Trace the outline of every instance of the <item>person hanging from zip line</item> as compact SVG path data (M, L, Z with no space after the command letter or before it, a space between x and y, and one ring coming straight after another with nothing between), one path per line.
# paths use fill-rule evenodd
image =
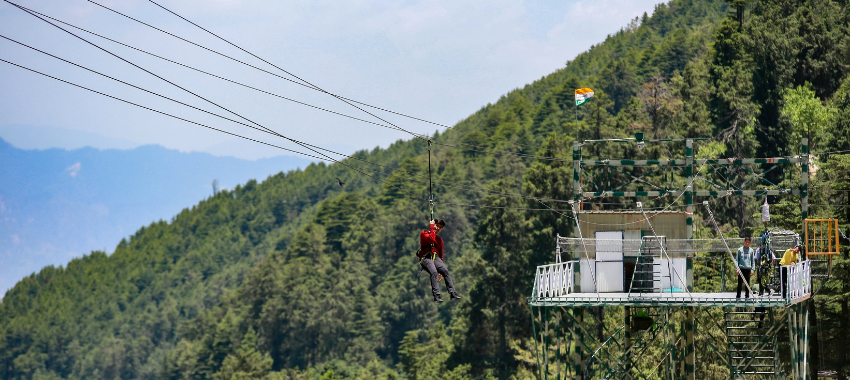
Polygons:
M440 292L439 284L440 280L445 279L446 287L450 295L450 300L460 300L461 298L455 290L453 282L444 261L443 244L443 239L437 235L445 228L446 223L441 219L436 219L430 221L428 230L423 230L420 234L420 249L418 253L421 267L429 273L434 301L438 303L443 302Z
M738 278L736 299L740 299L742 287L745 280L747 284L745 291L747 293L745 298L749 298L750 292L749 284L751 275L751 271L754 265L754 250L750 248L751 240L750 236L744 239L744 245L737 250L737 263L738 271L737 269Z

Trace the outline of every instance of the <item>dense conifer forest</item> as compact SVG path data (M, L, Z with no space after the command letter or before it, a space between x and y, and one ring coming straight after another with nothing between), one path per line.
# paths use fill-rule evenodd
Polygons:
M19 281L0 302L0 379L532 379L538 367L531 357L531 318L525 298L531 294L535 266L553 261L554 234L570 235L570 219L545 211L537 199L572 199L571 143L577 139L631 137L640 131L650 138L708 137L713 140L697 144L698 158L773 157L800 154L800 138L809 138L816 169L812 182L812 216L840 218L844 232L849 229L850 197L850 2L843 0L673 0L636 19L554 72L485 106L455 126L435 132L432 156L437 216L445 220L446 261L464 300L434 304L425 274L417 273L418 233L428 222L428 146L422 139L401 140L386 148L358 152L344 163L379 178L380 182L342 165L320 163L220 192L167 220L145 226L118 244L113 253L93 252L62 267L48 267ZM815 297L813 367L850 377L850 241L844 241L831 277ZM725 236L758 235L762 198L727 197L716 204ZM588 147L583 154L594 157L681 157L684 144L649 144L641 151L627 144ZM800 230L799 197L771 198L775 225ZM721 365L705 358L697 364L698 378L724 378ZM575 112L573 90L584 87L595 89L596 96ZM717 234L698 211L697 237ZM589 206L601 209L633 207L630 199ZM789 181L795 168L770 173L770 181ZM666 206L669 199L643 199L648 207ZM597 323L602 337L615 325ZM600 315L599 321L614 320L614 316ZM547 207L567 208L551 201Z

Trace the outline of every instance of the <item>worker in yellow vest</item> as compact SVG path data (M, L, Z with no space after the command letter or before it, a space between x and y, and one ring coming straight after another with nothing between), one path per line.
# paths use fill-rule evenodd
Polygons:
M783 298L787 297L787 288L788 266L789 266L798 262L798 255L800 250L800 246L799 244L794 247L786 250L780 262L781 269L782 291Z

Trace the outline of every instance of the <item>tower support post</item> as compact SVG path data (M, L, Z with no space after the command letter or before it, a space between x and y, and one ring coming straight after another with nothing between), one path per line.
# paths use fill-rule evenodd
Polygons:
M624 359L624 365L625 373L623 379L627 380L631 379L630 373L631 365L631 355L630 351L632 344L631 336L632 332L631 327L631 313L632 307L628 306L624 306L624 334L625 338L624 351L625 352Z
M804 222L808 215L808 193L809 171L809 152L808 139L804 137L801 141L801 158L803 158L803 162L801 164L801 187L800 191L801 201L801 229L805 230Z
M693 262L694 260L693 245L692 241L695 227L694 222L694 213L693 202L694 198L693 187L693 166L694 162L693 141L691 138L686 141L686 165L685 169L686 179L686 186L684 195L684 199L686 206L686 238L691 249L688 251L686 261L686 284L688 291L694 291L693 287L694 267Z
M685 370L684 379L689 380L695 380L695 346L694 337L696 325L695 322L695 317L693 307L687 307L684 326L685 330Z
M575 142L572 147L573 149L573 201L577 203L579 210L581 210L581 202L582 190L580 181L581 161L581 143ZM581 293L581 266L579 261L578 265L573 265L574 277L573 284L575 293ZM578 217L578 213L575 213L575 226L574 237L580 237L580 230L581 226Z

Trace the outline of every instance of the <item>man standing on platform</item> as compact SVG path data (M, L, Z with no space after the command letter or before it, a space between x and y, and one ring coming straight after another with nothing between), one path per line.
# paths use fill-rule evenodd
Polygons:
M746 282L746 298L749 298L750 292L749 284L751 275L751 272L754 265L754 250L750 247L751 241L751 237L746 237L744 241L744 245L738 249L737 254L737 260L736 258L738 268L737 272L738 276L737 292L736 299L741 298L741 291L745 280Z
M788 273L788 266L789 266L798 262L798 254L800 250L800 246L799 244L794 247L786 250L780 262L781 270L781 283L783 299L787 297L787 291L788 287L787 283Z

